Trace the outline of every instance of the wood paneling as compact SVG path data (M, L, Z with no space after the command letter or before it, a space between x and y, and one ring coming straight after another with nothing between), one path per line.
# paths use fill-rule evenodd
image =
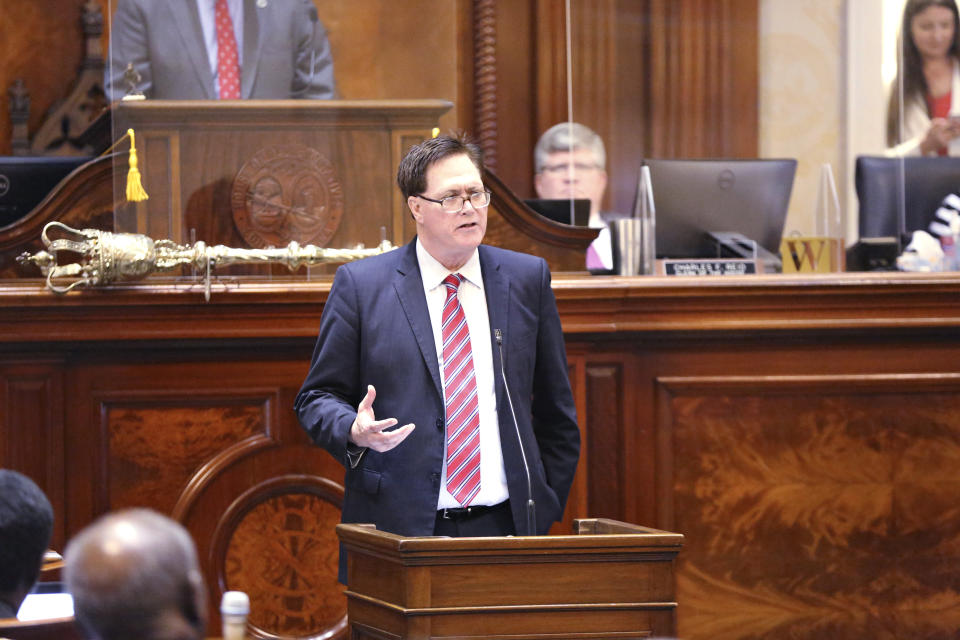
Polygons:
M84 54L84 45L81 25L82 7L91 0L3 0L3 18L0 22L0 155L9 155L11 151L10 140L11 130L7 91L16 78L22 78L32 99L28 127L31 133L37 131L50 108L67 97L74 85ZM107 15L108 0L92 0Z
M684 603L679 635L690 638L756 638L811 637L856 638L949 637L960 623L955 600L960 529L956 497L960 484L954 471L960 462L959 375L880 375L863 373L846 376L721 377L663 380L672 448L661 453L674 459L673 479L662 478L673 495L671 521L688 536L678 575L678 599Z
M678 570L680 636L685 638L862 637L946 638L956 627L956 570L960 515L955 506L960 439L957 367L960 356L960 281L947 275L841 274L814 279L757 276L734 279L593 278L556 274L555 283L585 447L561 532L569 531L570 519L601 513L686 534ZM0 410L0 464L25 470L52 495L64 540L106 509L137 504L159 508L185 523L197 542L214 604L225 588L241 584L266 602L285 589L303 601L272 602L260 624L264 629L342 632L343 599L332 575L336 546L329 533L341 498L342 466L306 440L290 408L307 366L330 281L247 282L204 303L198 292L159 282L54 297L34 281L0 283L0 386L6 390ZM312 579L308 596L296 591Z
M618 498L621 494L617 487L622 486L623 451L620 445L622 437L618 429L610 426L624 424L622 405L624 394L623 368L617 363L607 364L595 362L586 367L586 407L590 408L584 417L587 442L592 464L588 466L588 506L597 517L617 518L623 512Z
M60 354L14 353L6 353L0 360L0 453L0 467L14 468L31 477L46 494L56 514L64 513L64 415L63 363ZM61 549L66 538L63 518L55 518L51 544ZM12 425L24 425L24 430L14 429Z
M568 18L563 0L498 1L491 10L496 16L494 69L483 74L485 85L495 83L501 90L487 100L488 90L477 95L475 112L487 117L478 127L498 133L494 152L498 175L521 196L532 196L532 150L537 139L547 128L570 117L594 129L606 141L609 182L604 209L629 213L634 203L637 177L643 157L754 157L758 150L758 6L755 0L573 0ZM569 21L569 60L566 52Z
M751 157L757 154L758 99L758 4L753 0L650 0L649 30L651 87L654 91L649 94L650 144L645 154L651 157Z
M66 509L57 515L71 534L105 511L140 506L151 507L184 523L194 536L210 593L211 628L220 628L216 606L225 590L241 588L263 603L253 621L262 637L272 633L290 637L331 633L343 628L345 607L336 579L337 549L334 530L342 500L342 467L309 441L291 412L293 398L307 369L301 354L311 341L305 340L292 350L289 344L234 343L212 360L202 343L123 348L119 343L97 343L71 352L72 360L61 369L71 382L64 395L72 399L62 442L69 454L61 472L71 479ZM225 369L215 362L223 357L232 363ZM290 574L289 568L302 564L304 570Z

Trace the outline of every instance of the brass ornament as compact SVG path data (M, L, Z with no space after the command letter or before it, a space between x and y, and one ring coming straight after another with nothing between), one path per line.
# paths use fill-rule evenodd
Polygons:
M321 248L314 245L301 246L293 241L283 248L257 249L232 248L222 245L208 246L203 241L181 246L168 239L156 240L142 234L116 233L93 229L76 230L60 222L50 222L44 228L41 238L46 249L35 254L24 253L16 259L22 265L29 263L38 267L46 279L47 287L55 293L64 294L78 287L93 287L139 280L155 273L169 271L181 266L191 266L204 273L205 297L209 301L211 271L218 267L242 264L282 264L294 271L301 267L329 263L343 263L379 254L394 249L394 245L385 239L375 248L360 247L352 249ZM60 252L73 255L76 262L58 263ZM51 232L59 232L60 237L51 238Z

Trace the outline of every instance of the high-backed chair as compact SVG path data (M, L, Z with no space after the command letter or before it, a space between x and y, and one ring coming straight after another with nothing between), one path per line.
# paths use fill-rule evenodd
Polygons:
M915 230L926 230L942 200L947 194L960 192L960 157L911 157L901 158L861 156L856 161L855 182L859 205L859 238L903 237Z

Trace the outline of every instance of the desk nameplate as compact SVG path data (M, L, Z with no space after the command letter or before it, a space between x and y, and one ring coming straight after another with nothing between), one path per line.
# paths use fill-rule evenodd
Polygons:
M754 274L762 272L758 267L758 260L752 259L663 259L657 261L657 274L672 276L720 276Z

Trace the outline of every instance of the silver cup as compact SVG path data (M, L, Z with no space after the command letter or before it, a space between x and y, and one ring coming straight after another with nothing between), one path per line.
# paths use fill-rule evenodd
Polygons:
M631 218L613 219L611 226L611 238L614 251L614 259L618 275L640 275L642 271L642 231L643 227L641 219Z

